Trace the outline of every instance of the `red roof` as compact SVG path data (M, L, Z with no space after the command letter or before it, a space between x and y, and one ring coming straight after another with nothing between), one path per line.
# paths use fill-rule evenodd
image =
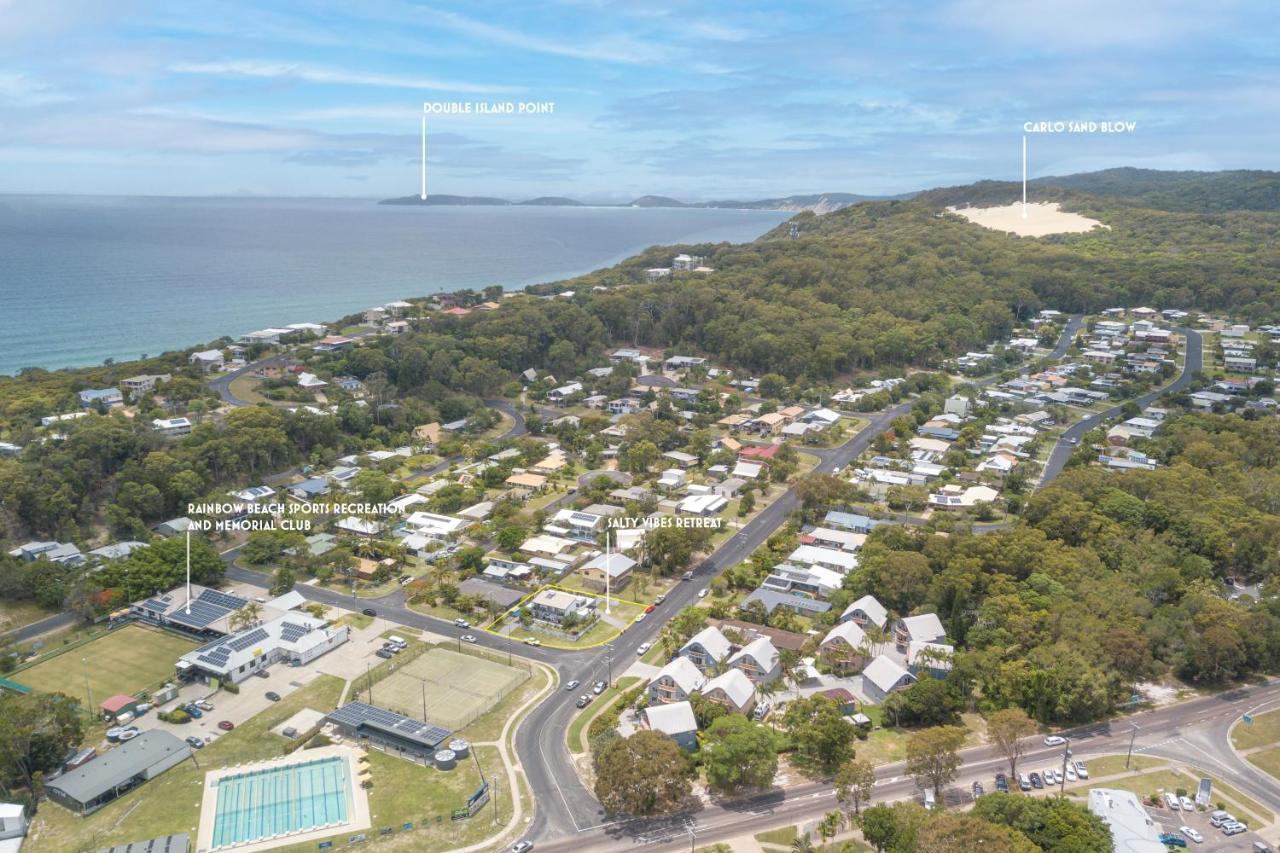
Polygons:
M823 695L839 703L846 703L854 701L855 697L846 688L832 688L821 692Z
M108 698L100 703L100 708L107 713L114 714L133 705L137 704L138 700L131 696L120 694Z
M745 447L739 451L739 457L754 459L772 459L778 451L780 445L767 445L765 446L755 446Z

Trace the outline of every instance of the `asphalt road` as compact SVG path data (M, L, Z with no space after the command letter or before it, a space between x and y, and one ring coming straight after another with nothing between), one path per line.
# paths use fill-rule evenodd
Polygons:
M1064 431L1044 467L1041 478L1041 485L1049 483L1060 474L1081 439L1089 432L1099 427L1107 421L1120 415L1123 403L1081 420ZM1134 402L1141 408L1148 406L1164 394L1178 392L1189 386L1203 366L1203 352L1202 337L1199 332L1185 327L1176 329L1187 338L1185 361L1182 372L1172 383L1127 402Z
M1070 731L1073 760L1126 752L1135 724L1134 753L1195 763L1273 809L1280 805L1280 784L1237 756L1227 744L1226 731L1244 713L1280 705L1280 682L1274 682L1206 697ZM831 785L814 781L731 802L713 802L692 813L650 820L602 822L568 838L538 844L538 850L610 851L627 849L666 850L689 849L691 828L698 847L773 828L814 820L837 807ZM1008 762L996 748L986 746L963 750L961 774L944 795L949 806L969 802L972 781L979 780L990 790L995 772L1008 772ZM886 802L918 796L914 780L904 775L905 765L900 762L879 767L872 802ZM1062 765L1062 747L1048 748L1039 737L1028 739L1019 766L1024 772Z

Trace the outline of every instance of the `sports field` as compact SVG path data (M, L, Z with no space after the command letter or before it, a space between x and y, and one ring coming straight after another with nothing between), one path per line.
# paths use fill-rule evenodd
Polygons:
M373 704L453 730L460 729L493 707L531 675L527 670L507 666L498 662L441 648L432 648L373 685Z
M174 674L174 666L179 656L197 647L195 643L170 633L137 625L128 625L34 666L11 675L11 679L39 691L65 693L86 702L86 675L94 705L111 696L119 694L133 694L144 689L153 689Z

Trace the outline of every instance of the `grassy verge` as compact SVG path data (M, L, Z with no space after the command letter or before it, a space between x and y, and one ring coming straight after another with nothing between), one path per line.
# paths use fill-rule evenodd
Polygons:
M1250 726L1238 721L1230 731L1230 738L1235 748L1241 750L1270 745L1280 742L1280 710L1263 713L1252 717L1253 722Z
M618 687L609 687L587 709L575 716L568 729L567 738L570 751L575 754L581 754L587 750L585 734L592 720L612 706L622 694L641 680L635 677L624 677L617 680Z
M1087 759L1086 764L1091 780L1117 774L1144 770L1167 763L1163 760L1141 755L1135 755L1131 758L1129 769L1125 768L1125 755L1110 755Z
M12 631L54 614L56 610L44 607L33 601L5 601L0 606L0 632Z
M798 835L796 826L789 826L781 828L769 830L759 833L754 836L755 840L763 844L772 844L787 847L789 848Z

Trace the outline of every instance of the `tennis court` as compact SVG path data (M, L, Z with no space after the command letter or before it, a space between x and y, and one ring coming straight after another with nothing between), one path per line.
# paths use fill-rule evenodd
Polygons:
M531 676L525 669L510 667L496 661L437 647L426 651L374 685L372 703L411 717L425 720L452 730L460 729L495 706L508 694Z

